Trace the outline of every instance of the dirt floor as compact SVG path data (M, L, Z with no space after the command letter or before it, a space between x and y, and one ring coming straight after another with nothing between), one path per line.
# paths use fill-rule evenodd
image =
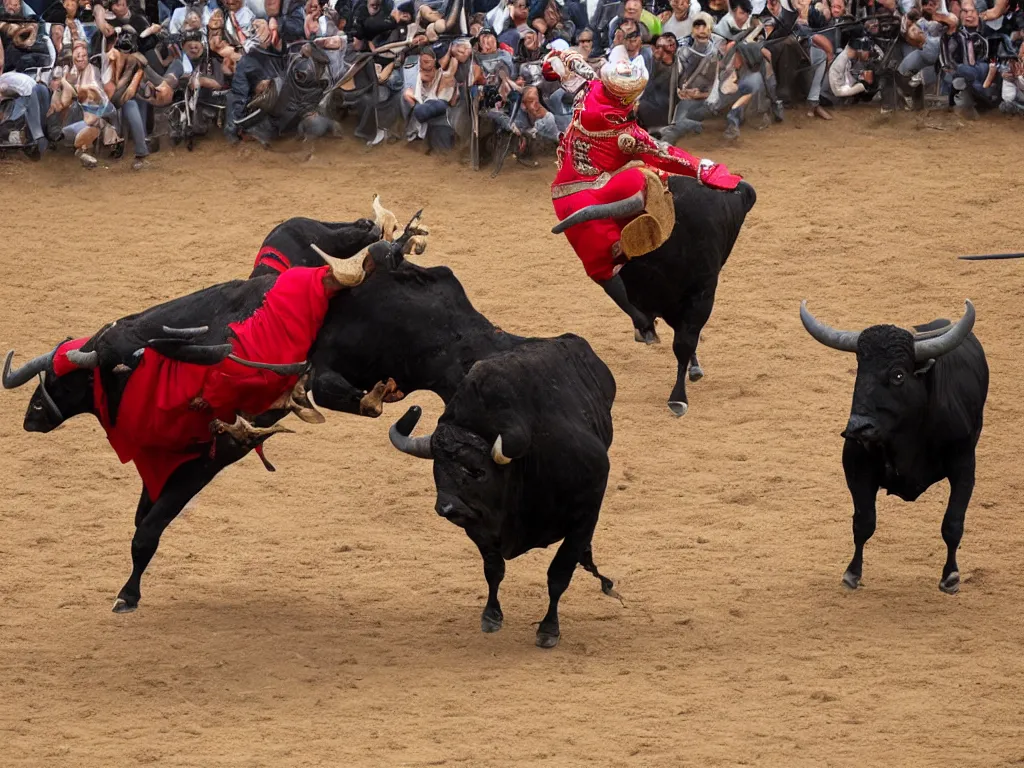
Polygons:
M462 532L436 515L430 466L392 450L385 431L409 404L391 405L379 421L332 414L324 427L292 423L298 434L274 437L267 449L279 472L268 475L254 455L222 474L169 529L144 581L142 605L132 616L111 614L112 599L130 571L129 545L139 482L131 465L120 466L94 419L78 418L50 436L22 432L27 388L0 396L4 475L0 504L0 766L502 766L506 765L769 766L1004 766L1024 763L1024 642L1020 455L1023 262L957 262L958 254L1019 249L1021 124L994 119L964 126L945 117L881 119L867 110L825 124L795 121L724 146L718 129L687 144L746 175L760 195L727 266L700 352L708 377L691 388L691 412L675 421L664 406L675 368L668 342L652 349L634 343L628 321L586 276L564 239L551 235L550 163L533 172L510 162L498 180L403 146L371 150L352 140L320 146L229 150L218 140L155 156L150 169L133 174L125 162L86 173L68 156L0 163L7 273L0 288L0 346L18 348L18 360L167 298L247 274L264 234L291 214L346 220L367 214L374 190L403 218L422 205L433 236L421 263L451 265L479 310L508 331L532 335L583 334L618 379L611 481L593 546L598 565L616 581L625 605L602 595L595 580L580 570L562 602L562 644L552 652L533 647L534 627L546 608L545 572L554 550L532 552L511 563L502 591L506 628L495 636L478 632L486 588L478 553ZM797 318L802 297L824 321L846 327L960 317L965 297L974 301L991 371L991 388L960 562L965 584L955 598L936 589L945 553L939 529L949 486L936 486L913 505L880 496L878 532L866 548L865 588L851 594L839 582L852 551L851 504L840 467L841 430L848 415L855 360L811 341ZM418 392L426 429L442 411L438 397Z

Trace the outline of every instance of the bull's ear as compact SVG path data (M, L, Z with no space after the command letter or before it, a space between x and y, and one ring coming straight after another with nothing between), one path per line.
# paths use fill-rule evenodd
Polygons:
M920 363L914 372L915 376L921 376L927 374L932 368L935 363L935 358L929 358L929 359Z

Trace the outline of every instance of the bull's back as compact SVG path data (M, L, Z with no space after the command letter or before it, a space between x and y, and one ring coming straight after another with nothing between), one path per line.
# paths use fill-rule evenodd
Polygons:
M969 441L972 447L979 439L983 423L983 412L987 397L989 381L989 371L983 346L972 332L959 347L937 360L930 373L929 420L933 440L940 443Z

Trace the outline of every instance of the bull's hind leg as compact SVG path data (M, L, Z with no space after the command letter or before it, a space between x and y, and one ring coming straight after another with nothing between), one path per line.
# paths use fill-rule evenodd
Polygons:
M481 616L481 630L486 633L498 632L502 628L503 620L503 614L498 597L499 588L505 574L505 562L498 548L482 542L476 542L484 562L484 572L488 585L488 598Z
M674 328L673 351L677 361L677 380L668 401L668 406L674 416L681 417L688 411L688 400L686 392L686 381L692 370L691 365L700 366L696 362L696 350L701 332L712 312L717 282L716 277L713 282L687 304L679 315L665 321Z
M141 578L146 568L157 550L162 533L184 507L214 476L222 465L216 464L207 459L197 459L179 467L167 482L160 498L155 502L149 503L149 498L144 490L136 515L136 530L131 543L132 573L120 591L113 605L113 611L117 613L133 612L137 607L141 596Z
M939 584L939 589L948 594L957 594L960 586L960 575L956 555L963 533L966 510L973 492L975 480L975 461L973 455L950 475L950 495L942 525L942 537L947 546L947 557Z

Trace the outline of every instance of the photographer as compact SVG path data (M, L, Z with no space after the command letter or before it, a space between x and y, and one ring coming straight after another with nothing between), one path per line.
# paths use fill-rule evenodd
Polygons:
M872 47L871 41L866 38L856 38L849 41L836 57L828 73L828 94L833 104L844 104L859 101L870 101L877 91L877 84L874 79L874 72L869 69L862 69L858 76L854 70L854 63L869 61Z
M999 107L1000 111L1007 114L1020 116L1024 114L1024 44L1020 44L1017 59L1004 63L1001 74L1002 85L1001 94L1002 100Z
M904 38L911 49L902 59L896 71L902 84L913 90L922 84L929 85L936 81L935 65L939 57L942 36L955 33L958 26L957 19L951 15L940 11L939 0L922 0L919 19L915 11L908 15L908 23L913 23L917 29L908 31Z

